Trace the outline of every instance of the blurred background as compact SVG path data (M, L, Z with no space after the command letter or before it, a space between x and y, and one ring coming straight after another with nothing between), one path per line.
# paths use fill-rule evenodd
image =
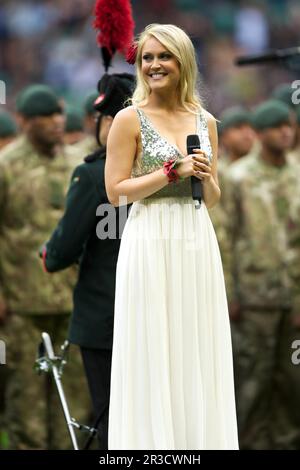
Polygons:
M279 83L294 81L298 72L284 69L281 65L237 68L233 64L233 60L237 55L259 53L269 48L280 48L296 46L300 43L300 2L296 0L264 0L260 1L200 0L133 0L132 4L137 34L150 22L173 23L184 28L192 38L196 47L203 83L202 95L208 109L217 115L225 108L236 103L248 105L256 104L269 95L271 90ZM89 92L93 90L103 71L99 50L96 45L96 34L92 27L94 0L1 0L0 11L0 39L1 45L0 68L0 79L5 81L7 88L7 108L13 110L15 96L23 87L33 82L44 82L54 87L69 103L80 104ZM116 55L110 72L129 71L133 68L126 63L123 57Z
M137 35L148 23L173 23L186 31L195 45L201 76L201 94L205 107L218 119L219 149L218 173L222 199L210 212L222 255L232 332L237 408L241 449L300 449L300 371L291 360L291 343L300 336L300 105L291 100L292 82L300 79L300 59L282 63L242 67L234 66L234 60L239 56L264 53L268 50L300 46L300 0L232 1L228 0L131 0ZM99 145L97 141L94 103L97 84L104 71L93 25L94 0L0 0L0 80L6 84L6 104L0 105L0 335L7 346L7 367L0 367L0 449L68 449L71 445L51 377L37 381L33 366L41 331L48 331L55 340L54 350L65 340L71 309L71 296L76 273L68 271L62 279L55 276L46 278L38 254L63 214L64 198L74 167L81 164L86 154L100 161ZM74 347L65 380L66 390L72 412L79 422L92 423L93 412L78 348ZM57 93L58 97L44 90L44 103L37 86L27 96L27 105L16 115L16 96L26 87L36 83L49 84ZM118 53L113 59L109 73L134 72L134 68ZM59 96L67 103L64 115L57 111ZM46 108L42 113L33 112L36 104ZM272 93L282 83L281 96ZM101 130L110 129L98 118ZM271 103L264 103L270 96L277 98ZM27 281L32 283L33 288L27 288Z

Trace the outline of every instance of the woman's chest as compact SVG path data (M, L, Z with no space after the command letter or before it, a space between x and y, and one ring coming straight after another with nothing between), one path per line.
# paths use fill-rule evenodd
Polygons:
M190 115L183 118L171 118L167 116L161 115L163 116L150 116L151 121L153 124L153 128L156 130L160 137L170 144L177 148L182 155L187 155L186 143L188 135L198 133L197 116L195 115Z

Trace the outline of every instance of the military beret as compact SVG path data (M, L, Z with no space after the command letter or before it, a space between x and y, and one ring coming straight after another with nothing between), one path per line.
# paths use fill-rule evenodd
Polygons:
M94 92L88 95L84 103L85 114L90 115L94 114L95 110L94 107L94 103L98 96L99 95L97 91Z
M135 84L135 78L132 74L125 73L113 74L111 75L105 74L98 83L98 88L99 94L94 104L94 109L105 115L109 115L113 117L124 107L125 103L132 95Z
M74 107L68 107L66 110L66 118L65 131L67 132L82 131L84 127L83 116L81 110Z
M268 128L273 128L278 126L281 124L290 122L291 110L288 105L275 99L273 99L264 102L255 108L252 114L251 119L252 124L254 128L258 130L262 130Z
M4 112L0 112L0 137L2 138L16 135L17 133L17 126L14 120L11 115L7 112L3 111Z
M43 116L47 116L51 115L55 113L62 113L63 111L61 104L59 99L51 88L45 85L38 84L36 85L32 85L28 87L21 91L17 98L16 105L18 112L24 116L28 117Z
M239 106L235 106L227 109L222 113L220 117L220 121L217 125L219 133L223 132L227 129L238 126L244 124L250 124L250 113L244 108Z
M292 101L292 96L295 91L295 88L292 88L291 84L281 84L272 91L271 97L280 101L293 108L295 106L293 102Z

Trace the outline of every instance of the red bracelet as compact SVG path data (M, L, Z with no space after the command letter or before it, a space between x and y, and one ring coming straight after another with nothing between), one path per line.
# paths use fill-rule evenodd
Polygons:
M163 163L163 170L164 174L168 177L168 183L177 183L180 178L176 169L177 164L177 160L176 160L173 159Z

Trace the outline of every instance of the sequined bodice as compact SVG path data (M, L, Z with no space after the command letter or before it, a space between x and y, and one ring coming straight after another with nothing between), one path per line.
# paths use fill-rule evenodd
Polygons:
M178 148L170 143L160 135L144 112L139 108L135 107L139 117L141 130L141 134L142 150L133 168L132 177L138 177L152 172L161 168L164 162L173 159L180 159L184 158ZM181 182L169 184L147 198L168 197L182 197L191 196L191 185L190 178L186 178ZM212 152L206 119L203 110L196 116L197 128L197 133L200 139L201 149L205 151L211 162L212 158Z

